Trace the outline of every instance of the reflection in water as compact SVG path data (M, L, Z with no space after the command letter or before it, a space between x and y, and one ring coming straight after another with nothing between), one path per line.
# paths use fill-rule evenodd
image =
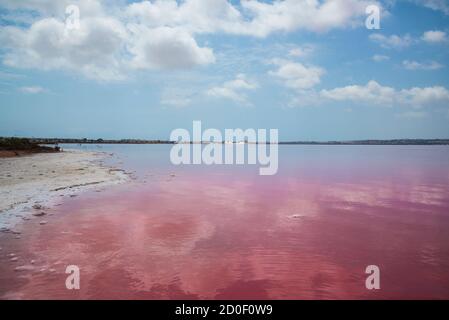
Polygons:
M232 166L194 167L173 167L168 164L168 148L164 146L107 146L120 155L127 169L136 170L137 181L101 192L86 193L76 198L66 199L62 205L53 209L47 225L40 227L38 219L25 222L22 239L18 240L8 233L0 235L2 246L0 261L0 295L4 298L52 298L231 299L247 298L258 299L395 298L449 298L449 170L447 166L449 151L446 147L331 147L281 147L279 174L271 177L257 175L257 168ZM365 289L365 267L371 264L379 265L381 272L381 290L373 292ZM65 288L65 266L78 265L81 271L81 291L70 291ZM10 262L8 255L13 251L20 259L16 262ZM30 265L25 271L13 271L18 265Z

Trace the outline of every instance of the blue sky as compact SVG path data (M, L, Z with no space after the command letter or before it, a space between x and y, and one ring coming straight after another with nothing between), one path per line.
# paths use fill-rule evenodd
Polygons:
M280 140L326 140L412 138L449 138L449 2L442 0L365 1L347 0L309 1L230 1L221 0L151 1L105 1L95 0L63 1L0 0L0 135L9 136L167 139L174 128L191 128L193 120L201 120L204 128L278 128ZM365 27L365 7L373 3L381 8L381 30L370 30ZM66 7L75 4L80 11L79 28L67 28Z

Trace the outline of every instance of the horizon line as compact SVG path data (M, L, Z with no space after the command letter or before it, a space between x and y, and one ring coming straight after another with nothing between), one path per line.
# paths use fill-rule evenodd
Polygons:
M160 139L139 139L135 138L107 139L99 138L95 139L87 138L47 138L25 137L8 137L0 136L0 139L9 139L13 138L22 139L27 139L39 144L56 144L60 143L73 144L178 144L182 143L191 144L207 144L211 143L224 144L281 144L314 145L355 145L359 144L368 145L449 145L449 138L404 138L382 139L363 139L341 140L293 140L273 142L267 141L263 142L242 140L238 141L176 141Z

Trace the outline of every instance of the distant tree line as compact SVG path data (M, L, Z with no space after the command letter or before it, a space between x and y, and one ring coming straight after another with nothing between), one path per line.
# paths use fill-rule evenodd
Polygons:
M133 139L90 139L84 138L80 139L74 138L28 138L6 137L0 137L0 147L5 149L10 148L14 149L21 148L32 148L44 144L48 145L67 144L173 144L178 142L166 140L155 140ZM449 145L449 139L392 139L390 140L361 140L339 141L288 141L280 142L277 144L286 145ZM207 141L202 141L200 142L189 142L192 143L211 143Z

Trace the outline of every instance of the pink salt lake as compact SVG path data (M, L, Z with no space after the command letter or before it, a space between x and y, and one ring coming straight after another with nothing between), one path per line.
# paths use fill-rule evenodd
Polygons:
M136 180L130 183L107 188L99 192L91 191L63 199L61 205L50 209L46 224L40 226L38 217L23 222L21 239L9 233L0 233L0 298L5 299L220 299L412 299L449 299L449 146L281 146L279 153L279 172L273 176L258 176L258 166L172 166L169 161L169 145L109 145L98 150L116 153L125 169L135 171ZM373 264L379 266L381 274L381 289L370 291L365 288L365 267ZM65 286L65 267L76 264L81 270L81 290L67 290ZM21 272L13 269L22 265L32 265ZM15 253L18 260L13 263L8 253Z

